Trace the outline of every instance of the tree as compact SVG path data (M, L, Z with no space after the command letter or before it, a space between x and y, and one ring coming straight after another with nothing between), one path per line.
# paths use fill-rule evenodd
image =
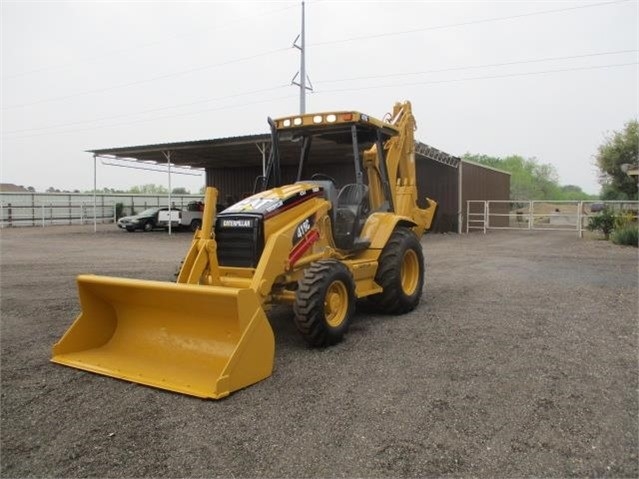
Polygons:
M129 193L138 194L168 194L168 189L162 185L148 184L137 186L130 188Z
M630 119L625 125L623 131L614 133L606 138L605 142L599 146L595 159L600 172L599 182L602 186L602 200L632 200L637 199L638 188L636 179L629 176L622 165L630 165L637 166L639 154L639 121Z
M565 200L587 200L598 199L597 195L590 195L583 191L580 186L572 185L565 185L561 186L560 199Z
M553 165L539 162L534 158L524 158L518 155L512 155L504 158L492 157L485 155L475 155L468 153L463 156L464 159L502 170L511 173L510 192L510 199L517 200L585 200L597 198L584 193L580 187L572 185L560 186L558 173Z
M96 189L96 193L107 194L124 193L128 192L120 189L111 188L107 187L104 187L100 189ZM91 194L93 193L93 189L88 189L90 190L84 190L83 193L87 194Z
M182 187L172 188L172 194L179 195L188 195L191 193L186 188Z

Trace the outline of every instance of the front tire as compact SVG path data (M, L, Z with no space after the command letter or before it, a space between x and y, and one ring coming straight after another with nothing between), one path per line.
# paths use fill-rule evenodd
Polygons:
M324 347L339 343L348 329L353 312L355 303L353 278L348 268L338 261L332 260L314 262L304 273L304 277L300 281L294 306L295 317L294 322L297 328L309 345L316 347Z
M394 231L380 256L378 270L374 280L383 288L383 292L368 297L369 302L377 310L387 314L403 314L413 310L419 304L422 293L424 278L424 263L423 254L420 242L416 235L409 229L401 227Z
M192 232L196 232L200 227L201 229L202 221L199 219L193 219L190 224L190 229Z

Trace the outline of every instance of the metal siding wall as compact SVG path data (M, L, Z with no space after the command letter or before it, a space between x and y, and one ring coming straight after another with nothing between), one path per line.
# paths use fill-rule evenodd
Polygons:
M350 162L346 164L342 163L334 163L312 166L312 165L304 171L303 179L310 179L313 174L320 173L330 176L337 182L338 187L355 182L355 177L354 164ZM291 167L290 179L292 182L296 178L297 172L297 167Z
M465 231L467 213L466 208L468 200L508 200L510 197L510 175L469 163L462 162L462 198L463 218L462 231ZM490 221L490 226L508 226L508 217L493 217ZM508 213L508 204L502 205L494 205L491 209L491 213Z
M428 197L438 202L438 210L434 225L431 232L457 232L458 214L458 169L432 160L419 158L416 161L417 188L418 190L418 202L419 206L424 207L424 198Z
M206 182L207 186L215 186L219 191L219 201L224 204L228 195L232 196L237 200L241 199L252 193L256 176L262 175L262 171L261 167L237 168L206 168ZM355 181L354 167L350 163L347 168L343 163L323 164L321 168L321 173L332 176L340 187L344 185ZM284 184L289 184L294 182L297 175L297 165L283 165L281 168L282 180ZM306 179L310 179L313 173L320 172L319 170L308 174Z
M206 182L207 186L215 186L219 191L218 203L227 204L227 196L232 196L235 202L253 193L252 192L256 177L262 174L262 169L260 165L256 167L240 168L206 168Z

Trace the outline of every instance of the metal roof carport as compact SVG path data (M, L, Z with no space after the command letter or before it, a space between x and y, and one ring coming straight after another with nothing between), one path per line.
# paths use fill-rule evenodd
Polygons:
M270 134L251 135L204 140L136 146L89 150L96 157L120 160L134 160L139 163L167 165L169 173L171 166L206 169L206 185L218 187L221 203L238 200L252 191L255 178L263 173L270 141ZM431 197L439 203L438 217L433 229L438 232L461 231L462 221L462 210L461 177L459 173L460 159L421 142L416 142L416 165L419 198ZM314 143L309 164L322 165L322 172L332 176L341 184L352 182L352 170L343 166L351 163L353 153L351 144L342 145L317 139ZM283 141L280 147L282 178L285 182L293 181L297 174L298 146Z

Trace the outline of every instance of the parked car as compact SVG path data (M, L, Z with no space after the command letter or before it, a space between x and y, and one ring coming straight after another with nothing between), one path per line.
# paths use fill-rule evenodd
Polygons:
M158 221L158 216L160 211L168 211L169 207L153 207L145 210L138 214L131 216L127 216L120 218L117 222L117 226L122 229L126 229L129 233L139 229L148 232L156 228L161 226ZM172 208L173 211L181 211L177 208Z

